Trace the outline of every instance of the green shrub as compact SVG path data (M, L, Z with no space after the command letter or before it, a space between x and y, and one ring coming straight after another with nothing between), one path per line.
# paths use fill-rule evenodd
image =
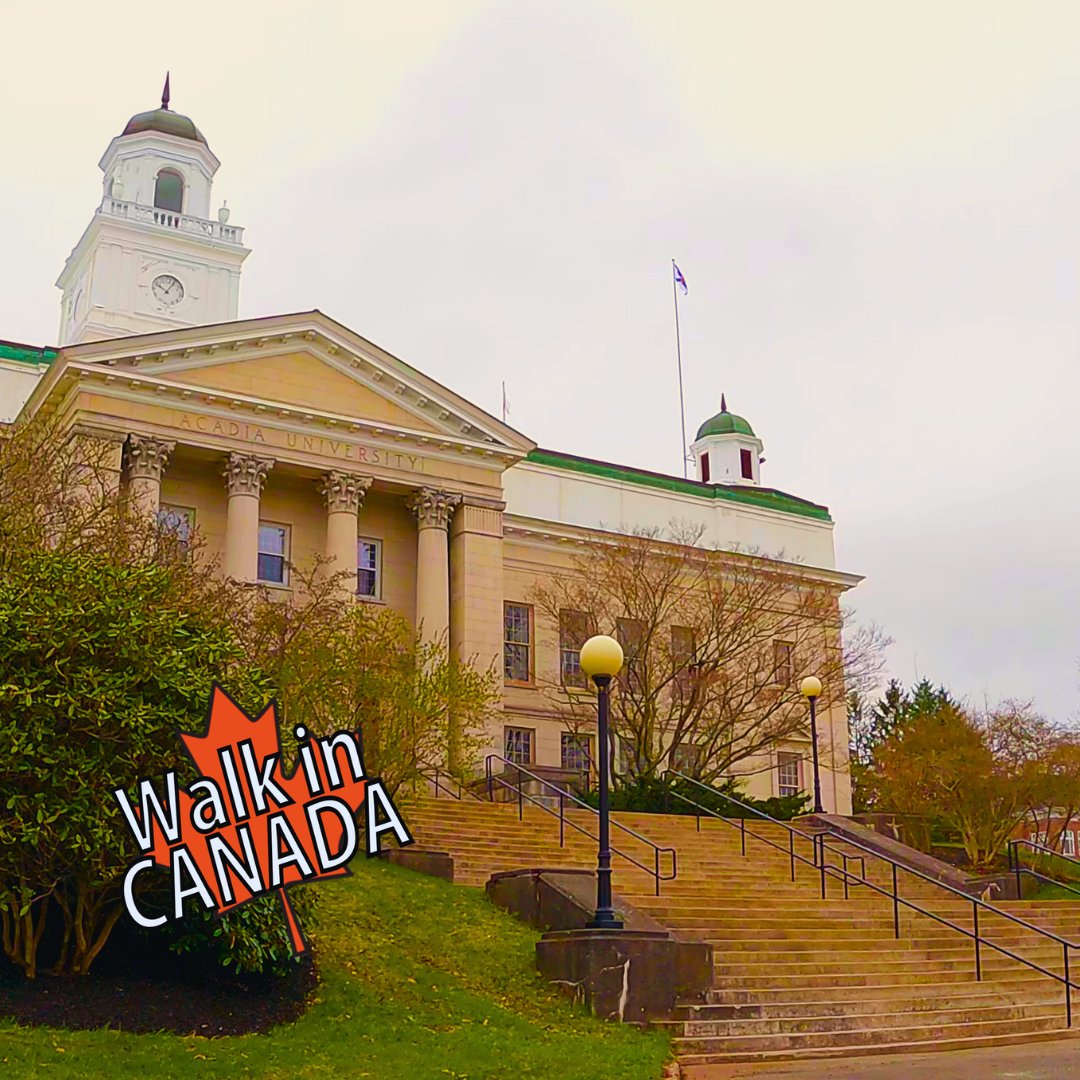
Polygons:
M177 732L202 728L213 679L221 680L251 710L262 704L269 691L264 681L247 664L227 621L215 616L181 569L168 564L124 565L97 553L44 550L23 553L0 579L0 744L0 902L4 948L10 958L32 977L50 901L63 920L63 938L55 970L85 974L123 911L118 889L135 849L112 792L142 778L191 767L183 755Z
M611 809L616 811L694 815L710 811L728 818L753 818L765 814L777 820L790 820L808 812L810 796L805 794L758 800L744 793L737 781L731 780L708 789L699 786L684 778L666 778L654 776L639 776L628 782L620 783L613 787L610 797ZM598 806L598 794L594 789L583 798L594 808Z

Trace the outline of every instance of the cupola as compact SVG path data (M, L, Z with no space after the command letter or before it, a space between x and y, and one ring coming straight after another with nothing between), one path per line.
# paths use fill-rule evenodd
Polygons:
M746 419L727 410L726 396L722 395L720 412L707 420L699 427L694 443L690 447L695 463L697 480L705 483L760 485L760 465L763 460L763 445Z

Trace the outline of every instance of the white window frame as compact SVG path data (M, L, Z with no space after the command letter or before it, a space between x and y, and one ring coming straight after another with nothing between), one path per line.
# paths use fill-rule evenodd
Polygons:
M536 748L536 729L522 727L518 725L505 725L503 734L504 756L508 762L524 767L534 764ZM528 742L528 760L515 762L510 741L511 734L522 736L521 742Z
M532 686L534 679L534 655L533 650L534 610L533 605L516 601L504 600L503 607L504 678L504 682L511 685L520 685ZM526 664L525 678L521 679L514 678L507 673L507 651L524 649ZM507 621L508 611L511 607L525 613L524 631L525 641L510 637Z
M1062 851L1064 855L1075 857L1076 853L1075 834L1071 829L1067 829L1062 835Z
M372 601L382 601L382 572L383 552L381 539L366 537L357 537L357 595L362 599ZM362 570L372 570L375 578L373 593L362 592L360 588L360 575ZM375 558L375 568L361 566L361 547L364 543L370 545L374 548Z
M278 581L257 577L258 583L272 587L289 588L289 563L291 555L291 526L278 522L260 520L257 547L257 576L259 572L258 565L259 557L263 555L270 557L282 559L282 581ZM275 552L263 552L261 546L262 528L283 530L284 538L284 553L280 555Z
M777 779L776 786L778 797L798 796L803 790L802 780L801 755L792 751L779 751L777 755L776 774ZM785 787L790 788L790 784L784 784L782 769L793 765L795 772L795 779L794 790L784 791Z

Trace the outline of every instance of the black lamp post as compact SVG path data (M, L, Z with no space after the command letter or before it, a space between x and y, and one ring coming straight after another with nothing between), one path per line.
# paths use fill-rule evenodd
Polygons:
M817 733L816 720L816 701L822 691L822 683L816 676L808 676L801 681L800 688L800 693L808 700L810 712L814 782L814 813L824 813L821 798Z
M594 918L587 926L597 929L622 929L623 922L616 918L612 903L609 794L609 770L610 752L608 734L609 689L612 678L620 672L623 662L623 651L617 640L605 635L597 635L585 642L580 652L580 665L583 672L595 682L598 692L598 729L599 840L597 880L597 904Z

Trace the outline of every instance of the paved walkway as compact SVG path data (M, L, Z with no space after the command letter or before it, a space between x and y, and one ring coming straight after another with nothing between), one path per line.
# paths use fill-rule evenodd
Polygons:
M688 1080L824 1080L1080 1080L1080 1036L1049 1041L991 1048L908 1055L884 1055L855 1058L760 1064L720 1065L684 1069L683 1076Z

